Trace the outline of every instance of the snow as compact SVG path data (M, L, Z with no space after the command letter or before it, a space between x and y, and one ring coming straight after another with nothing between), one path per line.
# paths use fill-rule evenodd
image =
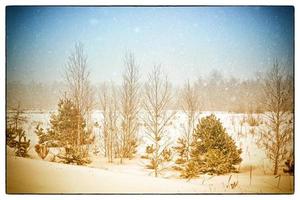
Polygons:
M161 178L134 175L116 172L112 172L107 170L68 165L57 163L46 162L37 160L9 157L8 156L7 191L10 193L150 193L162 193L195 192L199 191L208 192L208 188L204 186L200 187L197 185L177 180L169 180Z
M130 170L134 170L133 165L117 165L124 170L118 170L115 164L113 171L106 168L95 168L62 164L32 159L15 157L8 154L7 161L7 192L10 193L215 193L213 192L221 193L256 193L260 192L269 193L292 193L291 189L293 184L293 177L289 176L282 176L280 183L278 188L278 179L271 176L262 175L253 177L251 186L248 173L233 174L230 183L239 182L238 187L233 189L227 187L230 175L216 176L213 177L205 175L198 179L188 181L176 178L169 179L158 177L148 176L141 174L132 174ZM114 164L105 164L110 167Z
M92 163L87 166L76 166L50 162L51 156L58 153L56 149L50 149L50 153L43 162L34 150L34 146L38 140L34 130L36 125L39 124L45 129L50 127L50 114L56 111L50 111L48 112L26 112L27 122L24 126L27 135L31 142L31 148L29 152L30 158L16 158L10 148L8 148L7 165L7 170L8 192L13 193L129 193L207 193L215 192L246 193L293 193L293 176L286 175L281 172L280 180L272 175L272 165L262 149L257 147L256 142L259 137L259 127L250 127L245 120L247 115L223 112L213 112L219 118L228 133L235 141L237 146L243 150L242 155L243 162L238 167L241 173L232 173L220 176L201 175L199 178L188 181L180 178L178 172L170 168L162 173L158 178L154 177L150 170L145 169L145 163L148 161L139 157L143 154L149 141L145 137L145 129L142 122L139 132L140 143L138 148L138 152L135 158L131 160L125 159L121 165L119 159L115 159L113 163L108 163L106 158L98 154L91 153L91 157ZM183 125L186 119L182 112L177 112L167 131L168 136L174 145L183 132ZM92 122L100 124L100 127L94 127L94 131L97 143L96 148L101 147L101 121L103 117L100 110L92 112ZM202 112L199 117L208 116L211 112ZM235 188L229 188L233 183L238 183ZM252 169L252 178L250 184L250 169ZM250 134L250 129L254 129L254 135ZM260 115L254 115L255 118Z

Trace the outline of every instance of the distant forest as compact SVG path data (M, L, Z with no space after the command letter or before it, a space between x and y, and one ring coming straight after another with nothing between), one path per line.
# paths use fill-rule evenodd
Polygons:
M220 71L214 70L207 76L198 78L198 80L189 84L194 85L199 94L200 98L201 111L224 111L242 113L258 113L263 111L259 100L263 91L262 90L261 84L259 76L256 78L244 80L234 77L226 78ZM64 96L65 86L63 82L43 83L32 81L28 83L16 82L7 82L6 97L7 108L10 109L16 107L19 103L22 108L29 110L45 110L56 109L57 103L60 97ZM172 86L173 101L171 109L180 109L179 95L182 88L178 86ZM99 99L99 95L101 95L101 84L97 85L93 85L94 103L93 109L100 109ZM290 81L293 81L293 77L290 75Z

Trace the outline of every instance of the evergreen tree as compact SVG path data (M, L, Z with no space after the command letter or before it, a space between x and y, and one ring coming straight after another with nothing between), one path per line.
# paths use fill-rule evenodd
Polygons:
M149 145L148 145L145 150L145 155L142 155L141 158L148 159L151 161L146 165L147 170L148 169L156 170L154 169L159 168L161 169L159 170L165 169L165 165L164 167L163 164L171 161L172 159L172 152L170 148L165 148L160 154L159 158L158 160L155 156L155 148L153 144Z
M188 177L192 177L196 169L196 174L208 173L211 174L222 174L231 172L236 170L234 166L238 164L242 161L240 155L242 151L236 147L234 140L231 138L223 127L219 119L214 115L213 114L202 119L194 131L193 135L193 139L191 155L191 160L187 167L186 166L186 171L193 171L192 175L188 173Z
M65 149L64 155L57 156L61 159L66 163L75 163L79 165L85 164L89 162L88 157L88 150L87 145L93 141L90 138L91 132L87 132L85 129L86 124L83 117L70 99L64 98L59 101L58 108L58 113L52 115L50 120L51 128L45 132L40 128L38 126L35 131L39 138L39 144L44 145L48 148L55 147L61 147ZM37 147L36 146L36 150L39 151ZM38 152L39 154L42 152Z
M193 132L195 128L196 124L196 120L199 116L200 112L199 113L200 107L200 96L197 90L197 86L195 85L191 85L188 80L187 82L182 89L180 100L181 98L181 106L183 111L187 118L186 123L182 124L183 129L183 133L182 137L178 139L176 148L175 146L174 148L178 155L178 157L175 163L174 169L179 171L182 173L181 176L185 177L185 169L188 161L190 161L191 148L192 142Z
M177 142L177 146L173 147L177 153L178 155L178 157L175 162L176 165L172 168L181 172L185 171L185 165L188 161L189 160L188 153L187 142L185 138L178 138Z
M25 132L22 127L22 123L26 122L26 118L23 115L24 113L20 106L20 104L18 104L17 108L13 109L13 112L11 116L9 116L7 122L8 122L8 126L6 130L6 142L9 147L15 149L15 155L21 157L29 157L28 153L30 145L30 140L27 140L25 133Z
M30 145L30 140L27 140L27 138L25 134L25 131L21 128L16 129L13 127L9 127L6 132L7 134L7 144L10 148L14 148L15 150L15 155L21 157L27 157L29 156L28 153Z

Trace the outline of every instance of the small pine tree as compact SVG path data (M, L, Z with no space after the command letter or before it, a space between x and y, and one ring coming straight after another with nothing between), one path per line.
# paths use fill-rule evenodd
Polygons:
M36 128L36 133L39 138L39 144L44 145L48 148L55 147L61 147L65 149L64 155L59 155L58 157L68 164L71 163L75 163L79 165L86 164L90 162L88 158L88 152L87 145L91 142L90 138L91 132L85 131L85 123L83 117L70 99L64 98L59 101L58 108L58 113L52 115L50 120L51 128L45 132L38 125ZM41 156L43 157L40 152L41 148L36 147L37 153Z
M194 171L196 170L198 174L204 173L215 174L223 174L231 172L236 170L234 166L235 165L239 164L242 160L240 156L241 152L241 149L237 149L234 140L231 138L223 127L219 119L214 115L213 114L202 119L194 131L193 138L191 156L192 161L189 165L188 169Z
M12 116L9 116L7 121L9 126L6 130L6 142L9 147L15 149L15 155L21 157L29 157L28 153L30 145L30 140L27 140L25 132L22 127L22 123L26 122L26 118L23 115L23 109L22 111L19 104L18 107L14 109Z
M189 160L188 156L187 147L187 142L185 138L178 138L177 142L177 146L173 147L177 153L178 155L178 157L175 162L176 165L173 168L176 170L181 172L185 174L185 172L184 172L186 167L185 165L188 161Z
M160 173L163 169L165 169L164 163L170 162L172 159L172 152L170 148L166 148L162 151L160 152L159 159L156 159L155 156L155 148L153 144L146 146L145 152L146 154L141 156L141 158L150 160L148 164L146 166L147 169L152 169L150 170L158 169L156 170Z
M136 151L138 145L137 142L137 138L135 137L130 138L132 139L128 139L128 144L125 145L125 147L123 147L122 152L123 150L123 154L122 157L123 157L131 159L133 158L137 151L137 149Z
M25 131L21 128L16 129L11 127L7 129L7 144L10 148L14 148L15 150L15 155L19 157L27 157L29 156L28 153L30 145L30 140L27 140L27 138L25 134Z
M17 131L15 131L15 129L11 127L8 127L6 130L6 141L8 142L6 142L9 147L12 148L16 148L17 144L17 140L16 139L18 135Z

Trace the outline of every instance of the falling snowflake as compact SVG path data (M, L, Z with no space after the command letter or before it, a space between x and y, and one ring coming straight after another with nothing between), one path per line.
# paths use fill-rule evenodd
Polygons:
M135 27L134 30L135 33L139 33L140 32L140 28L139 27Z

